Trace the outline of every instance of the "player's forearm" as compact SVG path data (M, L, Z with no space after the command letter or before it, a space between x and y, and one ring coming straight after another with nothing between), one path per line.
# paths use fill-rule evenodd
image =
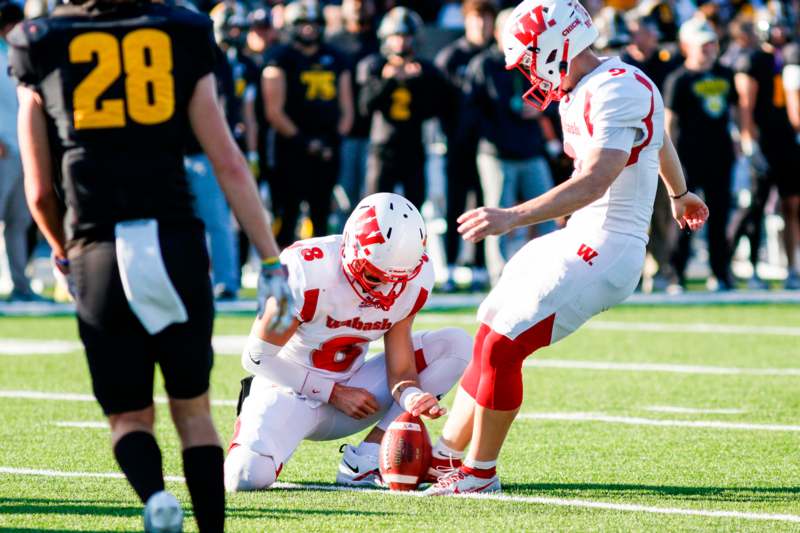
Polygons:
M286 138L290 138L294 137L299 133L299 129L284 111L282 108L278 109L273 108L268 109L267 116L268 120L277 133Z
M279 248L274 238L254 181L244 158L237 149L233 155L233 160L227 165L214 169L221 187L237 219L250 239L261 258L275 257L279 255Z
M663 144L659 152L659 171L661 178L665 185L670 196L675 196L683 194L687 190L687 186L678 154L668 134L665 133Z
M280 386L285 387L316 400L328 402L330 398L335 382L316 373L309 371L303 367L288 360L278 357L281 347L273 345L251 335L242 356L242 365L245 370Z

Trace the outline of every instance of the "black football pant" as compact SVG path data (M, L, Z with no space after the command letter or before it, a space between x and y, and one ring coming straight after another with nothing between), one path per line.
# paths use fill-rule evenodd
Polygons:
M420 148L406 152L400 152L377 149L371 149L367 160L367 190L369 194L380 192L393 192L398 184L403 185L403 196L420 210L426 198L425 161L424 148Z
M462 240L460 235L457 231L458 226L457 219L466 209L467 196L471 190L475 193L477 206L483 205L483 195L476 163L477 149L477 143L469 146L453 146L449 148L446 167L447 177L447 207L446 211L447 229L445 238L446 250L448 264L455 264L458 257L459 248ZM485 251L483 241L476 245L474 266L485 267Z
M274 214L282 220L276 238L278 245L283 248L292 244L297 239L296 230L302 200L308 203L314 236L325 236L328 231L328 221L331 211L331 196L338 179L339 167L339 146L332 147L333 157L327 160L312 156L290 145L276 142L276 168L270 182L273 199Z
M727 235L727 229L730 218L732 197L731 190L732 157L727 158L714 158L714 165L707 165L702 162L689 160L684 162L689 190L694 192L702 188L706 203L711 214L706 225L711 270L718 280L728 280L731 255L731 247ZM683 282L687 265L690 255L690 245L692 233L687 230L680 234L672 262L678 277Z

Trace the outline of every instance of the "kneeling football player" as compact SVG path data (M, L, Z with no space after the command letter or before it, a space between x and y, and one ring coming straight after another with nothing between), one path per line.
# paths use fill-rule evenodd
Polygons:
M295 298L294 321L287 331L277 335L267 327L275 310L268 310L254 322L242 359L244 368L255 375L248 387L245 379L239 413L225 466L225 484L228 491L258 490L272 486L283 466L302 440L335 440L375 426L358 447L345 444L336 482L350 485L381 485L378 463L378 446L386 428L403 410L435 419L446 412L436 399L447 393L461 376L471 356L472 342L464 330L453 328L411 334L414 317L425 303L434 281L433 268L425 254L426 230L419 211L403 197L389 192L367 196L356 207L345 226L343 234L299 241L282 252L281 260L288 270L290 288ZM369 343L383 337L386 352L366 361Z

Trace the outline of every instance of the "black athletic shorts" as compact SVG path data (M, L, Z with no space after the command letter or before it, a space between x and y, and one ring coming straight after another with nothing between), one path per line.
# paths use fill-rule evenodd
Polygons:
M159 233L162 255L168 274L187 311L188 322L171 325L155 335L149 335L130 308L124 294L117 263L114 241L79 242L70 248L69 258L78 296L77 305L79 332L85 348L95 395L106 415L145 409L153 403L153 387L156 362L160 366L166 390L170 398L191 399L208 391L213 355L211 341L214 312L212 290L209 275L209 261L202 224L198 223L179 227L159 227Z

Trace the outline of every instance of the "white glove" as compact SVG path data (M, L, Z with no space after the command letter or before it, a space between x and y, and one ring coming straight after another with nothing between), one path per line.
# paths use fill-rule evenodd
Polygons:
M551 139L545 144L545 149L550 158L554 159L558 158L561 154L563 150L563 145L559 139Z
M269 298L275 298L278 308L277 312L269 322L268 328L279 333L286 330L292 322L293 299L287 278L287 272L284 266L275 261L263 262L259 276L257 293L258 305L257 317L263 316Z

